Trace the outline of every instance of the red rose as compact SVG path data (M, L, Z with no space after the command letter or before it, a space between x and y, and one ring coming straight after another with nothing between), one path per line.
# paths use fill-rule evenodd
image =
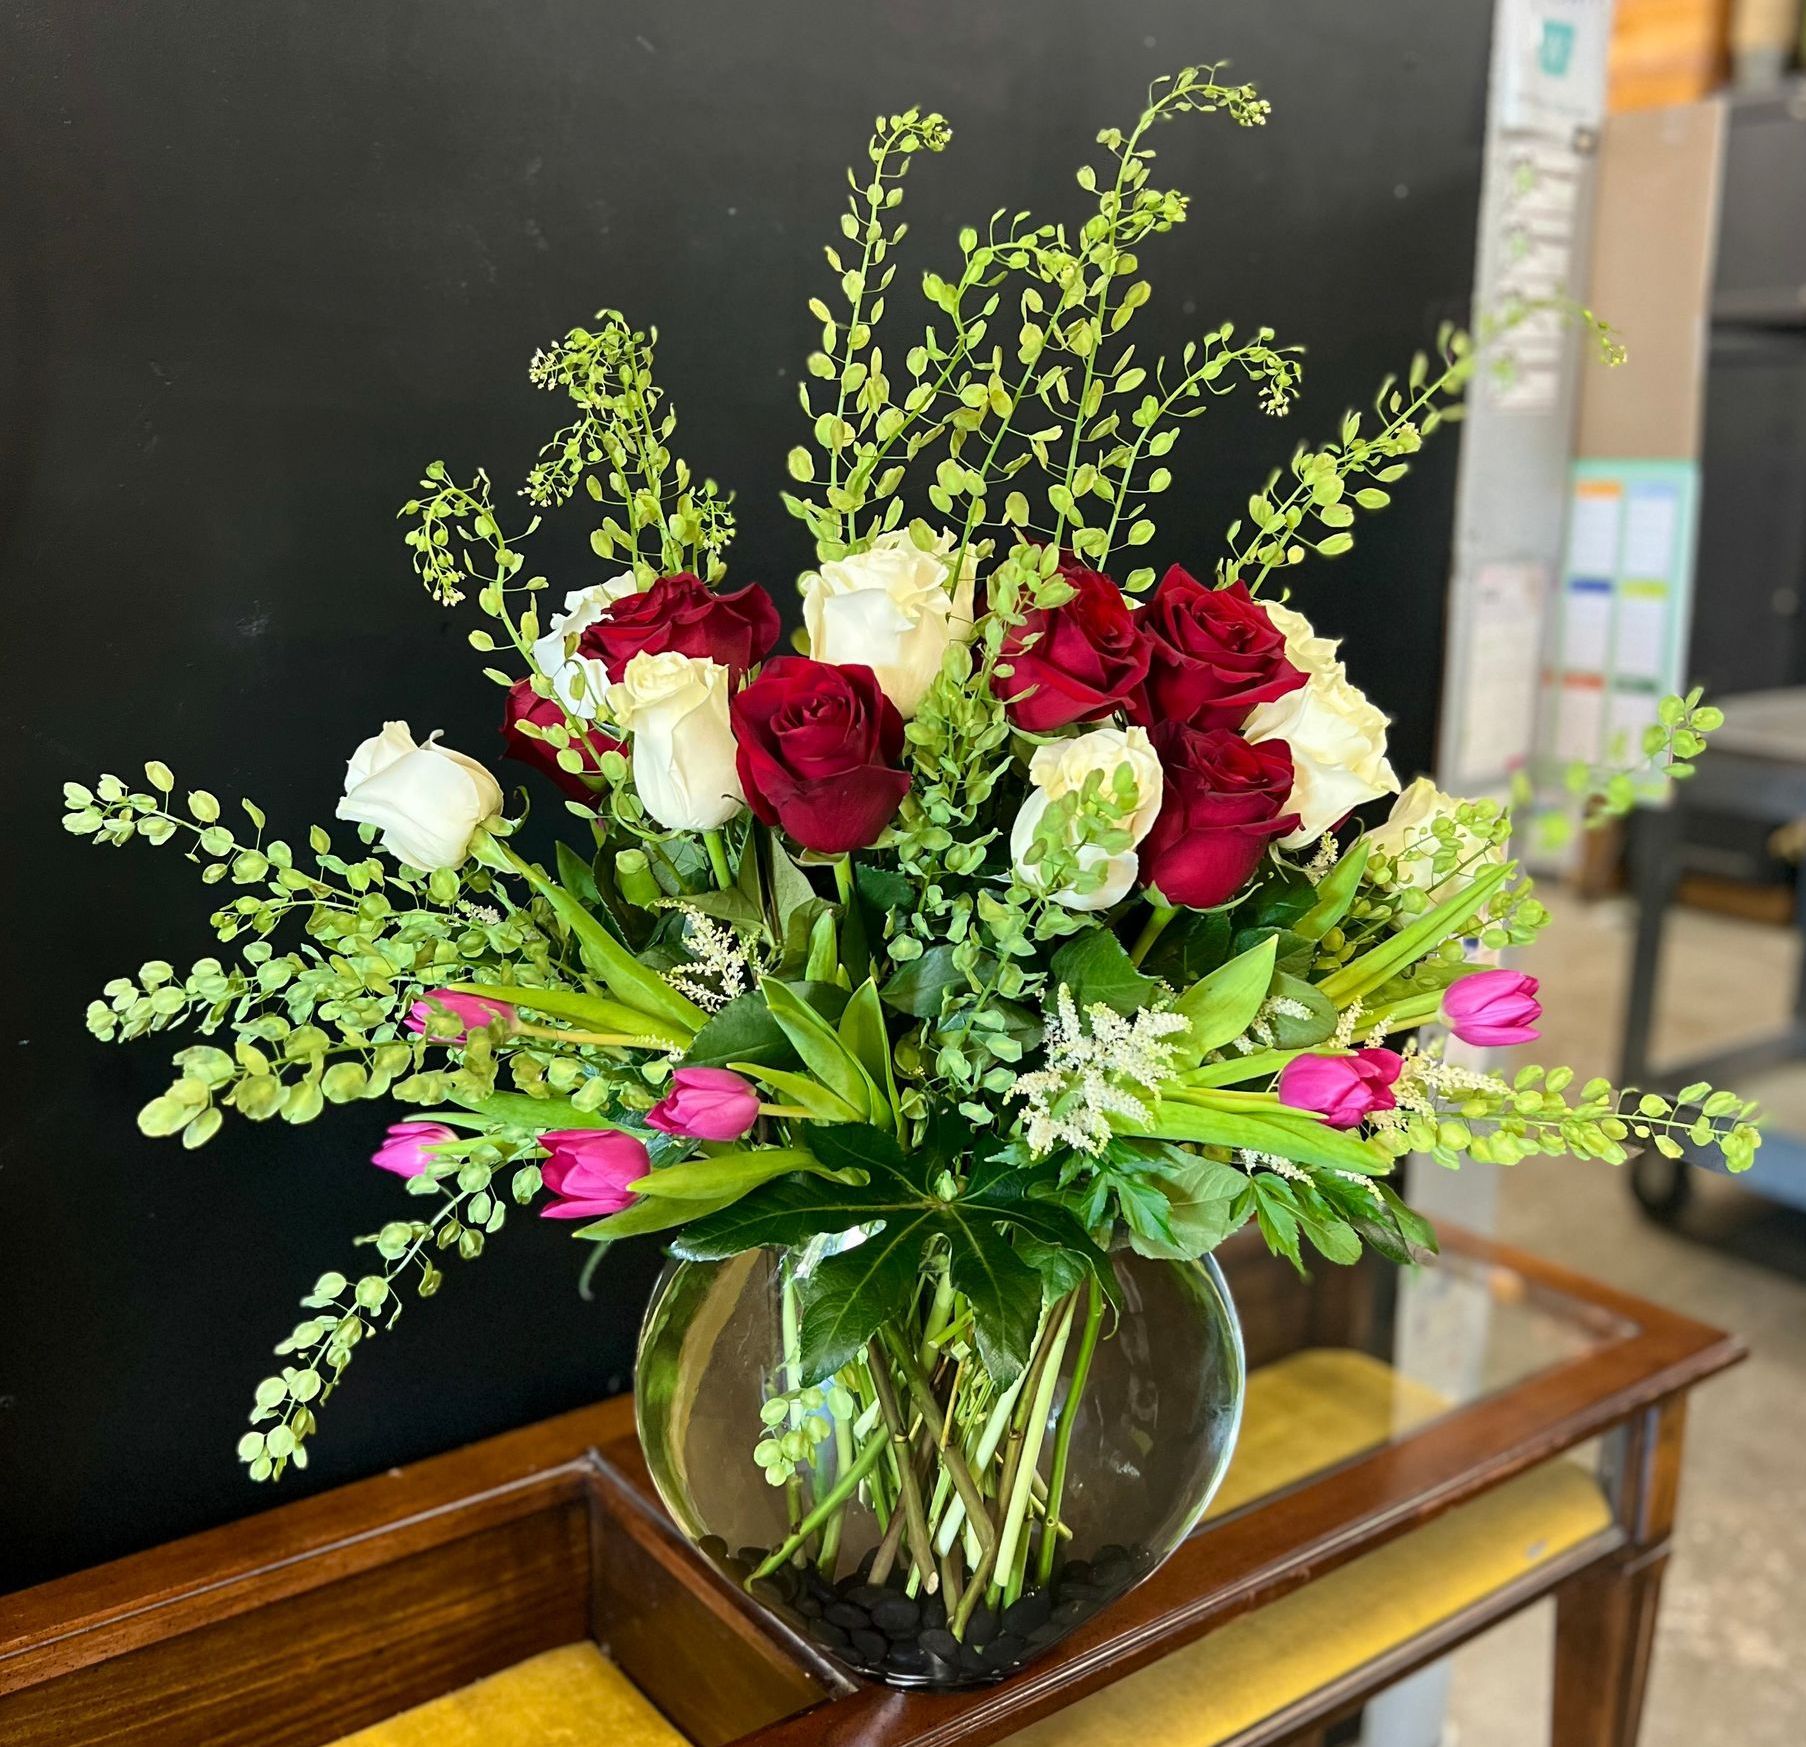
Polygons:
M1139 718L1147 724L1178 720L1199 728L1239 728L1256 705L1282 697L1305 684L1306 676L1287 659L1284 636L1240 580L1220 589L1203 585L1177 565L1169 568L1139 616L1150 645L1150 663Z
M1001 654L1013 671L994 678L994 690L1007 701L1010 719L1026 732L1050 732L1076 722L1096 720L1114 713L1138 689L1148 672L1149 650L1136 613L1128 606L1117 584L1069 555L1061 557L1060 574L1077 590L1069 600L1056 607L1034 610L1005 636Z
M605 752L624 750L621 743L593 726L579 736L573 732L570 745L583 759L582 772L566 771L558 765L556 750L543 739L522 731L522 721L541 729L566 723L565 712L556 700L537 696L529 679L521 679L509 689L501 731L504 742L504 756L542 770L572 799L594 803L597 792L583 780L583 775L600 776L600 759Z
M1164 780L1161 810L1140 849L1139 876L1144 885L1156 887L1168 903L1202 909L1225 902L1248 881L1271 839L1297 827L1297 815L1282 812L1294 782L1291 749L1282 739L1252 745L1230 729L1199 729L1175 720L1157 725L1149 735L1162 764Z
M777 658L729 702L740 778L750 809L767 825L779 825L806 848L832 855L870 846L896 813L911 779L898 765L904 738L902 719L867 665L835 666L798 656Z
M763 659L777 641L781 626L776 608L765 590L755 583L730 594L717 593L692 573L680 573L658 579L646 591L614 601L579 637L578 654L601 660L611 682L617 682L634 654L674 651L692 657L713 659L730 669L736 678Z

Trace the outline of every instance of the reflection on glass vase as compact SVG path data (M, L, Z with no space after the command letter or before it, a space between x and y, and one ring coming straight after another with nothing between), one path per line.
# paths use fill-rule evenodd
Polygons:
M722 1262L671 1264L656 1289L641 1333L635 1391L640 1437L656 1488L682 1532L734 1580L856 1674L894 1684L948 1688L994 1681L1033 1659L1159 1565L1197 1523L1225 1472L1239 1426L1245 1374L1240 1329L1216 1263L1152 1260L1121 1249L1112 1258L1115 1293L1082 1282L1044 1307L1025 1369L1007 1382L993 1378L970 1334L970 1308L932 1255L908 1314L886 1325L828 1380L802 1388L796 1285L820 1259L862 1241L855 1232L792 1251L752 1250Z

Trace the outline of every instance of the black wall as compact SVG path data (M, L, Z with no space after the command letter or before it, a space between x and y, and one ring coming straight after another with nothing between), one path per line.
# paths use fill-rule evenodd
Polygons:
M1306 410L1280 425L1227 402L1182 446L1154 557L1209 569L1234 508L1302 436L1324 432L1464 303L1470 286L1489 8L1440 0L821 0L616 5L605 0L110 0L105 6L35 0L0 19L0 593L6 762L3 947L9 1089L0 1126L0 1589L44 1578L625 1387L638 1307L659 1260L649 1243L613 1253L588 1304L575 1295L580 1250L553 1226L523 1220L358 1358L312 1447L313 1466L278 1493L251 1488L232 1457L253 1386L312 1277L405 1204L396 1184L364 1163L384 1113L354 1106L301 1131L235 1125L199 1156L139 1137L132 1113L167 1080L165 1041L106 1049L85 1036L81 1010L106 978L156 955L182 963L210 949L207 898L173 848L96 851L59 831L60 782L163 757L182 782L257 797L290 835L330 813L349 749L390 715L474 752L492 750L494 700L456 621L413 582L393 517L428 458L516 482L557 411L523 381L533 347L610 302L662 327L662 374L684 419L680 450L741 492L737 572L789 592L807 551L776 502L821 260L874 111L919 100L954 121L954 151L912 172L913 269L994 207L1074 211L1072 172L1100 125L1132 119L1151 74L1223 55L1273 99L1272 125L1254 134L1202 117L1162 130L1160 174L1194 193L1193 221L1146 252L1157 295L1137 331L1167 344L1225 316L1311 343ZM1347 558L1301 584L1300 605L1352 642L1353 674L1395 711L1402 774L1427 764L1439 675L1455 446L1445 443ZM595 574L576 526L564 587Z

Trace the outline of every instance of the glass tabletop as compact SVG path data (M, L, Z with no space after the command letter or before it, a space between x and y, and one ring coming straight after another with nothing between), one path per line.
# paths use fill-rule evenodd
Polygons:
M1429 1267L1390 1272L1375 1262L1330 1278L1260 1280L1256 1268L1280 1266L1257 1256L1229 1271L1242 1311L1250 1368L1243 1425L1235 1459L1206 1519L1217 1520L1329 1472L1381 1446L1410 1438L1450 1414L1635 1334L1638 1325L1591 1301L1568 1294L1466 1248L1452 1248Z

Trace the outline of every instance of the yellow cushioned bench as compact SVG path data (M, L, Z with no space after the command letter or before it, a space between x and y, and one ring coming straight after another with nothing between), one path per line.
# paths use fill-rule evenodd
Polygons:
M1213 1633L1009 1739L1018 1747L1114 1747L1132 1737L1165 1747L1217 1747L1246 1728L1414 1638L1609 1526L1610 1509L1593 1478L1576 1464L1557 1460ZM684 1741L591 1643L553 1650L342 1740L336 1747L674 1747ZM1446 1407L1440 1397L1364 1354L1328 1349L1296 1353L1250 1376L1244 1425L1234 1462L1210 1514L1218 1515L1309 1476L1433 1418Z

